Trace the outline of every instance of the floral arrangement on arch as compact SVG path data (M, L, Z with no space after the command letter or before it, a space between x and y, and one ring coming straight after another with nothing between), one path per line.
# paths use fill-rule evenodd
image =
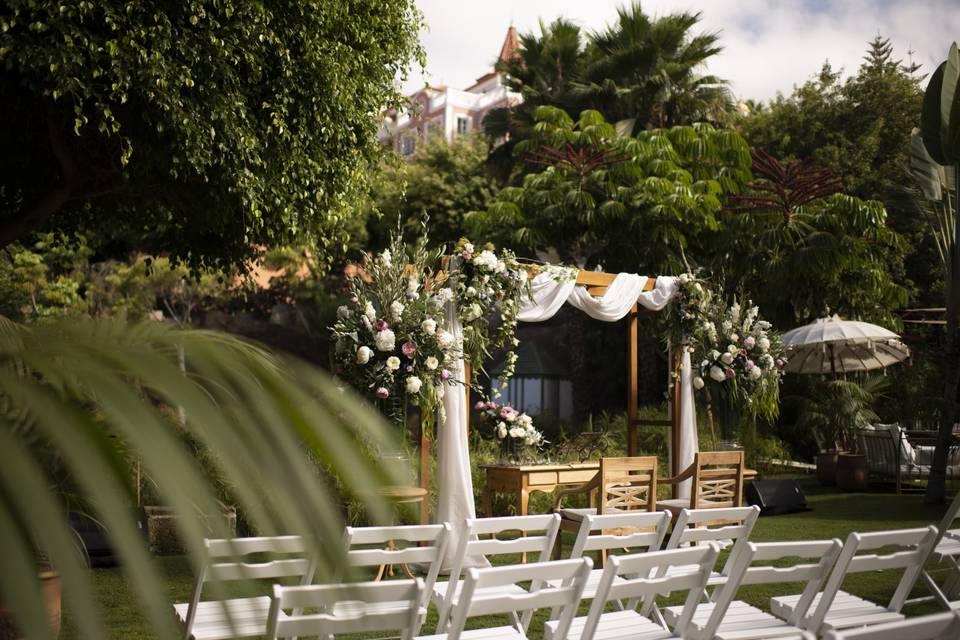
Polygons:
M337 374L360 392L376 402L393 422L402 422L408 402L429 409L437 406L444 393L443 383L452 378L451 365L460 356L462 347L445 325L443 308L454 294L441 278L435 277L432 266L440 257L426 251L422 241L409 252L397 234L392 238L390 247L377 256L367 255L362 265L349 280L349 299L337 311L337 318L331 329L336 342L334 354Z
M491 401L479 401L473 406L479 425L480 431L483 435L500 443L502 457L512 462L520 462L526 458L526 451L529 447L538 449L547 442L540 431L535 428L532 418L527 414L519 411L510 406Z
M469 239L463 238L457 243L449 267L464 337L464 358L471 366L471 385L478 391L483 391L476 385L484 362L489 359L494 351L504 349L505 366L500 376L503 386L513 374L517 357L515 350L519 343L515 336L522 296L529 293L529 282L527 270L510 250L501 250L498 255L495 246L489 243L478 249ZM498 309L500 321L494 330L490 329L489 314L494 308Z
M779 387L783 372L783 345L771 324L761 318L759 308L747 300L744 305L738 300L727 306L722 289L713 289L703 280L692 274L684 274L679 277L679 288L675 308L672 313L673 324L669 332L671 341L690 350L695 373L693 382L695 389L705 391L709 401L722 400L728 412L735 411L760 417L773 418L779 413Z

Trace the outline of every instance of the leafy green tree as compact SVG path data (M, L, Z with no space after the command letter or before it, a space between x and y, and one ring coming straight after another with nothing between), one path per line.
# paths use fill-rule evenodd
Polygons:
M384 225L400 219L408 236L418 236L422 233L421 222L425 215L429 217L430 237L432 241L442 243L455 241L466 233L465 217L468 212L485 208L495 195L498 186L487 165L487 143L484 137L470 133L449 143L444 138L436 138L419 147L416 153L405 162L393 157L384 164L374 183L372 198L377 215L368 222L372 246L385 246L389 238L383 233Z
M905 238L909 250L904 260L902 281L910 291L915 303L934 306L940 275L939 265L927 227L916 213L914 205L904 200L903 185L907 180L904 172L911 133L919 120L923 78L917 65L897 59L889 40L878 36L869 45L862 64L854 75L844 82L839 72L826 63L817 77L796 88L790 96L780 96L758 110L755 104L749 116L738 120L740 130L752 147L764 150L783 161L808 160L843 177L845 192L865 200L880 200L886 209L888 224ZM890 269L896 274L897 265L891 264Z
M681 270L685 266L684 251L699 244L703 235L717 230L722 197L737 192L749 178L749 149L737 133L703 124L642 132L635 138L621 135L597 111L584 111L576 122L558 107L538 107L533 137L517 146L516 152L526 171L521 186L504 188L486 211L471 214L471 222L482 236L530 254L541 249L551 252L562 261L583 266L646 273L662 273Z
M412 0L302 0L265 3L254 0L230 0L214 3L167 3L112 0L57 3L9 0L0 12L0 149L0 247L37 228L86 229L99 236L125 239L144 251L164 251L195 266L242 265L256 246L276 246L296 239L314 242L325 255L345 242L343 218L351 215L350 203L365 186L361 167L378 156L378 113L399 101L395 82L422 53L417 39L421 18Z
M761 151L755 151L753 165L755 180L747 194L733 196L725 227L715 252L714 272L723 276L730 287L745 292L763 309L765 316L777 326L790 327L821 317L826 307L844 316L868 319L894 326L899 322L895 312L906 303L907 293L889 265L900 263L907 248L902 238L887 226L886 212L881 202L862 200L842 192L842 182L836 174L799 160L783 164Z

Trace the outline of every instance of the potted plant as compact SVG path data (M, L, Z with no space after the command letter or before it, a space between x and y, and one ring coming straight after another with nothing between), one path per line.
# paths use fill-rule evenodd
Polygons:
M887 385L887 380L881 376L872 376L861 381L842 379L829 379L816 383L807 395L799 399L798 426L811 429L819 449L817 460L817 479L823 485L837 484L847 492L866 489L868 465L866 455L857 451L857 430L879 419L872 407Z

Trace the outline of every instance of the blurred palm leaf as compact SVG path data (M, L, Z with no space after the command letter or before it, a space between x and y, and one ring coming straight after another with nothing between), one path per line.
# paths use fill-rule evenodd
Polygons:
M84 638L105 637L87 571L76 553L60 496L52 488L38 440L61 457L118 551L130 582L139 595L159 637L174 637L171 609L130 512L132 497L128 453L135 453L156 485L160 499L178 514L179 535L195 560L205 537L224 537L228 532L200 515L216 513L221 508L208 475L184 440L189 438L212 453L216 474L229 482L231 496L260 535L291 533L306 536L316 554L321 577L334 575L342 561L339 542L343 531L342 499L333 478L368 504L375 519L385 516L385 505L370 496L370 489L394 481L369 452L389 438L378 416L348 392L338 389L326 374L302 362L280 358L253 344L220 333L174 330L160 322L130 325L114 321L86 321L23 327L0 318L0 537L4 542L4 565L0 575L0 599L28 638L52 638L46 622L36 563L37 549L45 553L62 577L68 606ZM170 417L170 407L183 407L188 417L184 434ZM178 366L181 349L189 366L186 376Z

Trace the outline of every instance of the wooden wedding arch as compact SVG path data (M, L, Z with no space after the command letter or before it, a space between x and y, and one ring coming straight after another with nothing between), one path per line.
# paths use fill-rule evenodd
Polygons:
M635 303L627 316L627 400L628 456L637 455L637 427L642 426L670 427L670 460L672 472L679 468L680 431L680 384L671 384L671 393L668 399L668 420L648 420L639 418L639 379L638 324L640 316L651 316L654 312L642 309ZM617 274L580 270L575 284L585 286L590 295L603 296L616 277ZM423 427L423 421L419 421L418 430L420 454L419 461L420 487L429 491L430 475L430 458L429 435ZM671 354L671 377L678 373L680 361L679 353L675 352ZM429 516L429 501L425 499L420 504L421 521L427 523ZM466 424L469 431L470 405L470 387L466 384ZM657 277L648 277L642 291L652 291L656 285ZM465 364L466 377L469 378L469 365Z

